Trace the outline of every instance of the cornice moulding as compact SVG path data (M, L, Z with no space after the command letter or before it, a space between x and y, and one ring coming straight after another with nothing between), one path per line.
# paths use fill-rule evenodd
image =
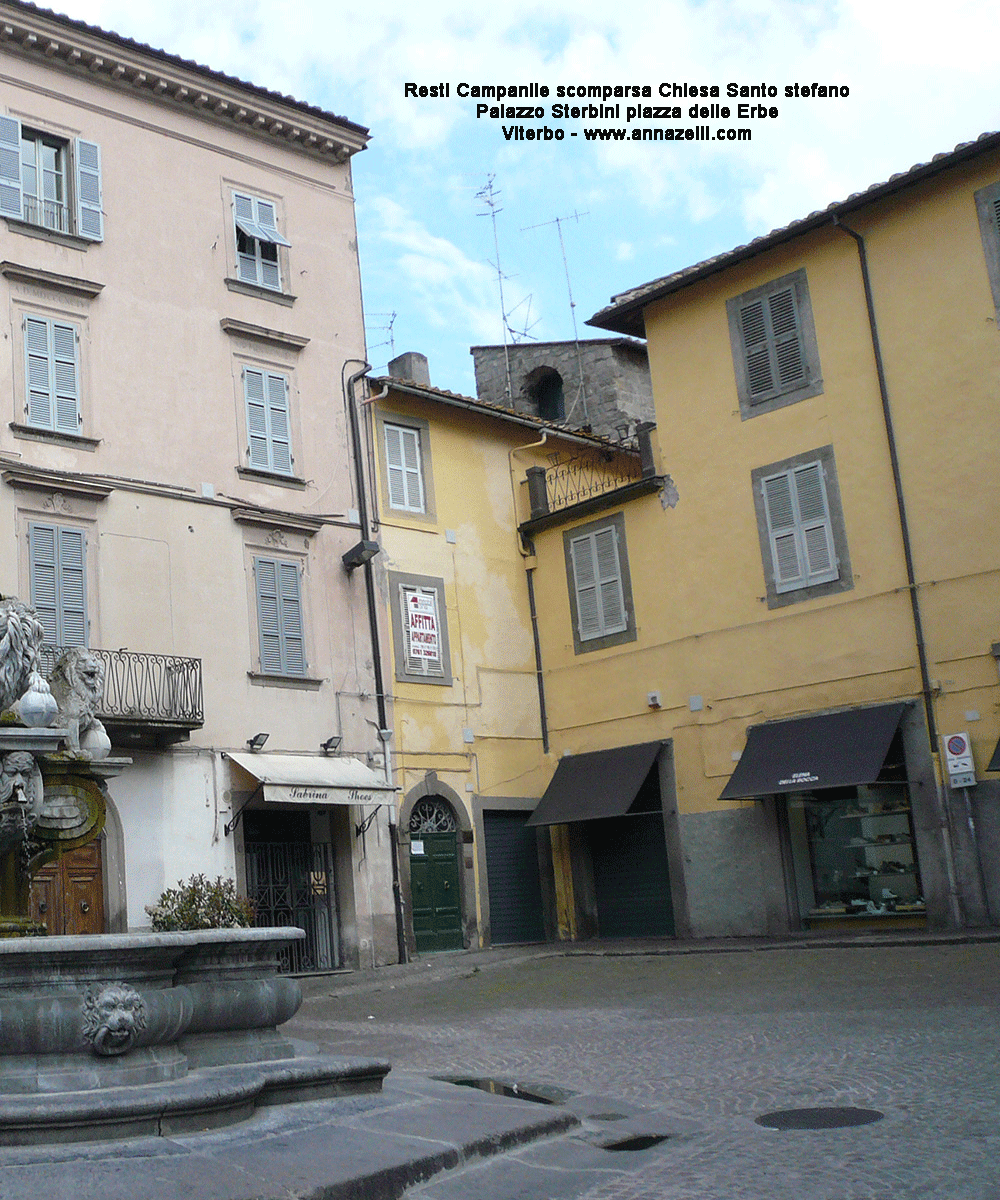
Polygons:
M104 501L114 490L114 485L91 477L44 469L22 464L5 464L0 474L5 483L16 489L55 492L93 501Z
M104 288L104 284L80 278L68 276L4 260L0 264L0 274L13 281L54 288L91 298L98 296Z
M219 323L222 330L231 336L238 336L269 343L298 352L309 343L310 338L279 331L229 318L222 318Z
M296 514L271 510L256 509L245 507L231 509L233 520L238 523L273 529L278 529L306 536L312 536L319 532L325 523L323 519L304 514Z

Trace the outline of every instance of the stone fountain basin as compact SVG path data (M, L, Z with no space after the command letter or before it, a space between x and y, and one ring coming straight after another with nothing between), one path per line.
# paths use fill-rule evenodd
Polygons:
M296 1057L294 1047L276 1029L298 1010L303 995L297 980L277 974L280 949L306 935L296 927L0 940L0 1145L113 1138L211 1128L244 1119L262 1105L379 1091L389 1064L373 1060Z

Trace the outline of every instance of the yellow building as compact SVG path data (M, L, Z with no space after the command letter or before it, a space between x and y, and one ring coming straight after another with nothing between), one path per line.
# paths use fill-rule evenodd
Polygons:
M638 456L602 438L568 431L548 421L431 387L425 357L407 353L390 364L390 377L371 380L372 395L363 406L363 424L373 471L371 528L379 534L378 577L387 616L384 675L392 694L394 731L391 746L394 782L399 788L400 881L411 944L417 951L478 946L493 941L540 940L557 932L559 924L548 839L524 827L553 774L533 620L532 579L534 563L516 530L531 510L526 471L555 487L577 478L576 467L587 463L587 486L604 487L639 476Z
M989 135L742 247L618 296L589 322L604 330L647 338L657 420L657 491L636 497L612 488L590 506L535 512L520 528L536 549L535 587L551 750L560 763L533 821L552 832L555 883L570 903L573 935L639 933L715 936L920 925L943 928L994 924L1000 916L1000 783L983 777L1000 767L997 598L1000 514L1000 135Z

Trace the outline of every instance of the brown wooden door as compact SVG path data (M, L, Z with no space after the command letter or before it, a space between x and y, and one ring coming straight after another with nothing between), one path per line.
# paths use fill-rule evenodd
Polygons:
M51 935L76 935L104 933L104 890L100 839L85 846L68 852L39 868L32 880L31 906L33 919L43 922Z

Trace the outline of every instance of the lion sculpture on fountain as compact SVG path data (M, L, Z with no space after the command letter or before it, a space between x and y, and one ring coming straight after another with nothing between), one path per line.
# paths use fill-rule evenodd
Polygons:
M0 597L0 712L7 710L35 683L39 649L44 639L44 629L34 610L14 597Z
M49 680L49 686L58 706L57 725L66 729L68 746L71 752L78 754L84 753L96 758L105 757L111 747L102 722L95 716L103 698L105 675L104 665L99 657L83 647L74 647L67 650L58 661ZM86 743L81 747L81 737Z
M90 988L85 996L83 1014L83 1035L95 1054L102 1057L112 1057L124 1054L133 1048L146 1025L146 1006L142 995L125 983L109 983Z

